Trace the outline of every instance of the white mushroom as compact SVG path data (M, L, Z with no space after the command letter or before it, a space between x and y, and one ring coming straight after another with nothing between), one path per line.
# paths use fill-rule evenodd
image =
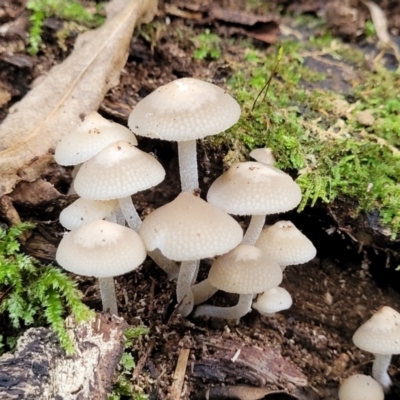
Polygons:
M218 289L231 293L236 293L240 295L237 305L230 307L220 307L208 305L202 305L196 308L194 316L206 316L229 319L239 319L250 311L254 293L261 293L280 284L282 280L282 273L277 262L264 254L262 250L250 245L245 245L241 244L226 254L217 258L213 263L209 273L208 279L211 285Z
M80 198L61 211L59 218L60 224L68 230L76 229L85 224L96 219L112 218L118 206L118 200L99 201Z
M56 255L56 261L65 269L76 274L97 277L99 281L102 300L104 310L109 308L113 314L117 314L117 306L113 278L111 277L124 274L137 268L144 260L146 256L146 251L143 242L137 233L130 229L117 224L102 220L94 220L83 226L73 230L66 234L61 241L58 247Z
M373 315L370 319L360 326L353 336L353 343L359 348L365 351L373 353L375 356L372 369L372 375L377 382L381 384L385 392L388 392L392 383L391 379L387 371L391 360L392 354L400 354L400 314L395 310L388 306L384 306Z
M92 112L84 118L84 120L78 125L76 129L64 135L56 147L54 157L57 163L64 166L77 165L82 163L90 159L110 144L120 140L123 140L137 146L137 140L133 133L127 128L119 124L106 119L96 112Z
M275 162L275 158L273 154L273 152L271 148L259 148L252 150L249 155L255 160L260 163L267 164L273 166Z
M274 287L264 292L258 296L257 301L253 303L252 308L257 310L262 315L270 316L276 313L287 309L291 307L293 301L291 296L289 292L285 289L281 287Z
M139 232L147 249L151 251L158 248L164 256L176 261L182 261L177 284L177 299L180 304L179 310L183 316L187 316L193 310L193 298L191 286L195 276L198 260L223 254L227 252L239 244L242 239L243 233L241 227L232 217L189 192L182 192L175 200L157 209L145 218Z
M243 244L249 244L254 245L264 225L266 215L284 212L291 210L299 204L301 200L301 191L299 187L290 176L270 165L263 164L258 162L245 162L236 164L214 181L209 190L207 196L208 202L230 214L239 215L252 215L251 221L243 240Z
M344 380L340 386L338 396L340 400L384 400L384 392L380 384L373 379L372 377L360 374L356 374L351 376Z
M178 150L182 191L194 192L198 187L198 178L196 148L196 139L200 139L210 135L215 135L227 129L236 123L240 116L240 106L226 91L213 84L192 78L181 78L160 87L139 102L131 113L128 122L129 128L135 133L141 136L172 141L178 141Z
M74 185L77 193L84 198L94 200L105 200L118 199L120 207L129 226L137 232L142 222L132 202L131 195L159 184L165 178L165 171L161 164L152 156L138 149L129 143L124 141L118 141L109 145L88 161L83 164L76 177Z
M260 248L267 254L275 259L279 264L283 270L289 265L296 265L306 263L315 257L316 253L316 249L312 243L304 234L300 232L292 222L288 221L279 221L271 226L266 227L261 233L255 245L255 246Z

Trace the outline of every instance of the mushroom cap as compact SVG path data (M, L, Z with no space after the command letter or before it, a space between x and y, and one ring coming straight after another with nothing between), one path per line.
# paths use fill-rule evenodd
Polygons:
M272 166L256 162L251 161L235 164L213 182L208 192L207 197L208 202L222 209L228 213L238 215L264 215L285 212L294 208L301 202L301 191L299 187L290 176Z
M80 164L90 159L108 145L114 142L121 140L127 141L133 145L137 145L137 140L133 133L127 128L119 124L106 119L96 112L92 112L86 116L84 120L79 124L77 128L64 136L58 144L55 150L54 158L58 164L67 166Z
M355 374L345 379L340 386L338 395L340 400L384 400L384 392L382 386L376 381L372 377L360 374Z
M197 139L210 135L215 135L227 129L236 123L240 116L240 105L226 91L213 84L192 78L180 78L160 87L139 102L129 116L128 125L133 132L141 136L172 141L185 141Z
M249 155L255 160L260 163L267 164L273 166L275 162L275 158L273 154L273 152L271 148L259 148L252 150Z
M262 250L250 245L239 245L228 253L216 259L213 263L209 273L208 279L213 286L219 289L230 293L247 294L261 293L280 284L282 280L282 272L277 262L265 254Z
M139 191L147 189L160 183L165 178L165 171L161 164L152 156L138 149L130 143L123 141L118 141L109 145L88 161L82 165L74 181L74 187L78 195L85 198L95 200L106 200L122 198L129 196Z
M182 192L171 202L154 211L144 219L139 232L147 249L151 251L158 248L167 258L178 261L185 261L202 259L226 253L240 243L243 237L243 231L239 224L231 217L222 211L189 192Z
M383 355L400 354L400 314L395 310L387 306L382 306L370 319L360 326L353 336L353 342L358 348L371 353Z
M316 249L310 240L302 233L298 230L292 222L288 221L279 221L271 226L269 226L262 231L255 245L261 249L267 254L272 257L282 266L295 265L307 262L314 258L316 254Z
M60 224L68 230L76 229L85 224L96 219L102 219L110 216L118 207L118 200L99 201L80 198L61 211L59 218Z
M258 296L257 301L253 303L252 307L257 310L260 314L264 315L268 315L285 310L291 307L293 301L291 296L289 292L285 289L281 287L274 287L264 292Z
M143 242L137 233L130 229L123 226L102 220L94 220L83 226L73 230L66 234L61 241L57 250L56 257L58 264L68 271L81 275L99 277L110 277L124 274L137 268L144 260L146 256L146 251Z

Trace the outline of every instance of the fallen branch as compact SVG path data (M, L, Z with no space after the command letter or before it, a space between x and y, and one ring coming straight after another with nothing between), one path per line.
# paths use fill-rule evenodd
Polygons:
M74 341L76 352L73 356L67 356L61 347L54 332L46 328L30 328L18 341L17 348L14 354L7 353L0 358L0 396L1 400L22 399L30 399L53 400L57 398L62 398L72 400L84 399L101 400L106 399L111 387L112 378L123 351L123 336L126 325L123 319L109 314L97 314L95 320L91 322L68 328L69 333Z

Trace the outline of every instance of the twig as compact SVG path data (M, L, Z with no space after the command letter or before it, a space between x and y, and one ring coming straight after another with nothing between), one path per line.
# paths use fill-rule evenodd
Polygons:
M4 292L0 294L0 305L3 300L8 294L11 291L13 287L12 285L8 287Z
M264 96L262 101L264 101L268 92L272 79L274 76L277 70L279 64L283 57L283 47L280 47L279 49L277 61L266 83L256 97L252 106L251 111L252 113L261 94L265 91Z
M181 348L176 367L174 374L173 381L171 388L170 395L171 400L179 400L180 398L186 372L187 365L190 352L190 349Z
M144 354L142 355L137 363L132 375L133 380L134 379L137 379L141 372L145 364L147 359L154 347L155 343L154 341L151 341L148 346Z

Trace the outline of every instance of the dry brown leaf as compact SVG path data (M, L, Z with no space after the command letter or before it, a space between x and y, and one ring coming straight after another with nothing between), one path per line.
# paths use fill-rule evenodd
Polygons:
M386 16L383 10L377 4L372 1L367 0L362 1L369 10L373 24L375 28L378 39L387 47L392 49L397 60L400 64L400 53L399 49L396 44L391 38L388 29L388 21Z
M61 64L53 68L45 79L33 89L18 103L13 106L9 114L0 127L0 197L11 192L16 183L22 180L32 181L38 178L43 170L52 160L52 152L61 137L78 124L82 116L97 109L106 92L118 83L120 72L126 62L129 43L135 26L139 22L147 22L155 15L158 0L113 0L107 8L108 16L106 23L98 29L86 32L78 37L73 53Z

